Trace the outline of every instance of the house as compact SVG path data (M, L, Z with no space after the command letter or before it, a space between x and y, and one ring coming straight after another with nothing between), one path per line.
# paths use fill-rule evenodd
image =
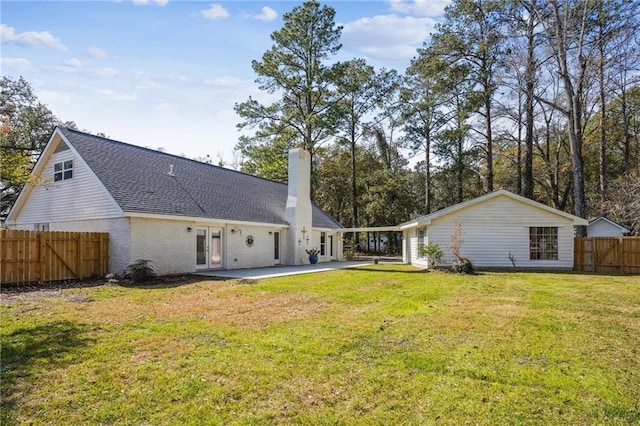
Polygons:
M632 232L630 230L610 220L603 216L599 216L589 220L587 227L587 237L618 237L628 235Z
M569 269L573 267L574 251L574 226L588 225L586 220L501 189L476 198L415 219L400 225L403 235L403 262L428 267L428 261L417 252L419 246L437 242L444 254L443 264L437 266L450 266L454 259L449 249L456 227L460 226L462 231L460 255L469 258L475 267L484 268L510 268L515 266L519 268L552 269Z
M11 228L62 231L108 232L110 236L110 272L120 272L138 259L149 259L158 274L185 273L218 268L229 269L271 266L280 263L291 265L309 263L305 249L318 248L320 262L341 259L342 243L337 231L342 225L310 201L310 154L302 149L289 152L289 185L172 155L65 128L60 127L55 130L34 168L33 174L42 178L45 184L25 187L10 212L5 223Z

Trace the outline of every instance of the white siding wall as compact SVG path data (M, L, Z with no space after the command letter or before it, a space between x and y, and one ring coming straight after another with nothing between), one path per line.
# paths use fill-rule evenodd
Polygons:
M461 255L470 259L476 267L503 267L508 268L513 266L509 258L509 252L516 256L516 267L529 268L573 268L573 243L574 233L572 221L546 211L529 206L506 197L497 197L487 201L436 219L432 223L428 228L428 236L425 243L438 243L444 252L443 266L451 265L453 258L449 250L456 224L461 223L463 232L461 250ZM529 260L529 229L534 226L558 227L558 260Z
M427 259L418 259L418 230L424 228L413 228L403 232L405 233L403 234L405 243L408 248L408 251L406 255L403 254L403 260L407 263L427 268L428 264ZM425 238L424 245L428 244L427 232L425 230ZM405 255L407 259L404 259Z
M593 223L587 227L587 237L619 237L624 235L619 228L603 220L600 220Z
M150 265L158 275L162 275L195 271L196 242L196 233L187 231L188 226L194 228L194 223L189 221L178 221L153 219L131 218L131 249L130 264L139 259L145 259L153 261Z
M227 256L226 261L226 269L233 269L249 268L274 266L274 236L268 232L280 231L281 241L280 252L281 262L284 263L286 237L282 229L267 227L240 225L228 225L227 230L225 234L226 238L226 252ZM246 240L249 235L253 236L254 243L252 247L247 246ZM242 231L233 233L230 232L231 228Z
M120 216L124 214L99 181L82 161L73 155L72 150L68 149L61 152L53 154L43 170L42 177L51 181L45 185L40 185L33 188L29 197L16 220L15 224L21 226L38 223L50 223L74 220L105 218ZM53 174L54 164L68 160L73 160L73 179L53 182Z

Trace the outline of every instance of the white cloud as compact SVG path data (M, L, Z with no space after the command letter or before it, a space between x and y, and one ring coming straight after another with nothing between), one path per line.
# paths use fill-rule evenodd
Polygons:
M269 7L266 6L262 8L262 12L260 14L256 15L253 16L253 19L260 20L260 21L269 22L275 20L278 16L277 12L273 9Z
M102 78L107 77L117 77L122 74L117 70L109 67L99 68L84 68L79 60L73 58L73 59L66 61L63 66L47 66L43 67L44 70L49 71L61 72L65 73L81 75L87 77L98 77Z
M115 77L119 75L120 74L117 70L110 67L105 67L103 68L99 68L95 70L95 72L98 76L103 77Z
M72 58L64 62L65 65L72 68L80 68L82 67L82 63L79 59L75 58Z
M105 50L95 47L90 47L86 49L86 54L91 57L96 59L100 59L109 57L109 55Z
M220 4L210 4L210 8L199 11L199 15L207 19L214 20L220 18L226 18L229 16L229 12Z
M95 93L107 99L117 101L133 101L137 100L137 95L134 93L121 93L111 89L95 89Z
M345 24L342 35L342 41L345 49L366 54L372 58L384 60L399 61L406 61L415 56L416 50L428 37L435 25L435 20L431 18L400 17L396 15L379 15L371 18L367 17Z
M141 71L137 71L134 75L135 81L135 87L138 89L146 89L156 87L159 85L151 76L146 73Z
M22 58L0 58L0 67L5 71L9 70L17 72L24 72L29 70L33 68L32 64L29 60Z
M54 36L48 31L39 32L33 31L29 31L21 33L16 33L15 29L4 24L0 24L0 38L3 43L14 43L18 45L33 48L48 48L64 52L68 49L61 43L60 39Z
M389 0L391 10L397 12L414 15L432 17L442 16L444 14L444 10L451 2L451 0Z
M208 86L212 86L216 88L231 88L243 86L246 82L236 77L227 76L223 77L209 79L205 79L204 84Z
M168 2L168 0L132 0L133 5L152 5L165 6Z

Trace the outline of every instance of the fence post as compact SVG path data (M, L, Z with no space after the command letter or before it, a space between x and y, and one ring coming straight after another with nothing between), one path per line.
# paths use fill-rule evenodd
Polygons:
M624 244L624 240L622 237L618 238L618 243L619 247L618 254L620 260L620 264L621 274L625 274L625 264L624 260L625 256Z
M45 243L46 245L45 236L45 232L37 232L36 234L39 240L39 254L40 272L38 278L39 285L45 281L46 272L46 266L47 264L45 252L46 248Z
M84 260L85 238L85 233L80 233L77 238L78 260L77 264L78 278L80 279L84 278Z

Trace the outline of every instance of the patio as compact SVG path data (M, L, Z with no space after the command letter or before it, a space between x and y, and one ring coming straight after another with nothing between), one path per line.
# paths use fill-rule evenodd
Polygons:
M364 266L374 264L373 260L365 261L352 261L332 262L294 266L278 265L270 267L245 269L227 270L213 270L197 272L196 275L233 279L257 279L293 275L321 272Z

